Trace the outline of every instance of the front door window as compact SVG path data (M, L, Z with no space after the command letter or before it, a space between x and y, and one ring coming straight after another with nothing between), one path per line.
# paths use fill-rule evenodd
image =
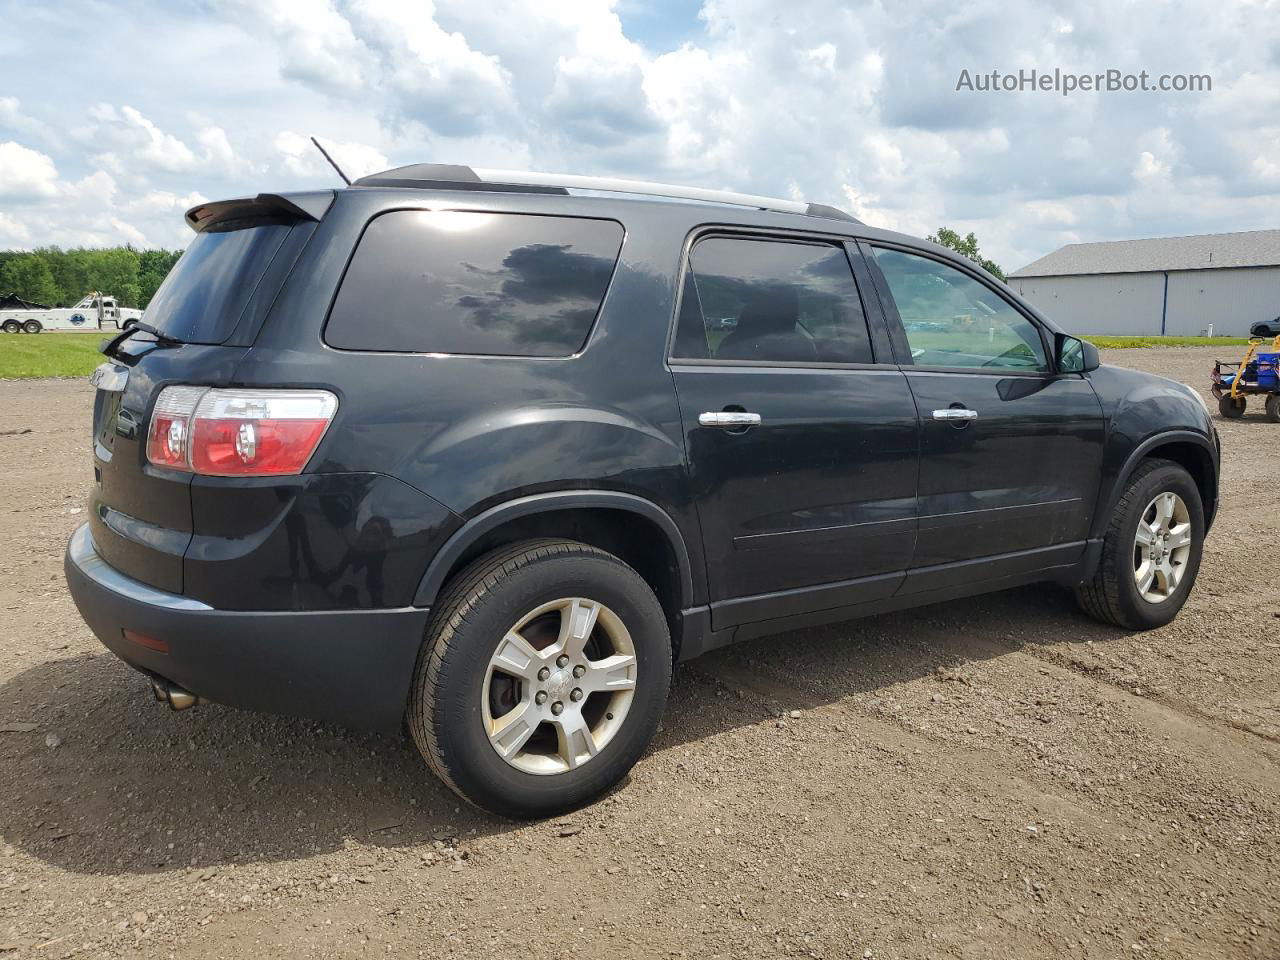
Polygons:
M875 248L874 256L897 305L914 363L921 366L995 368L1047 372L1051 368L1037 327L990 288L958 269L940 261L895 250Z

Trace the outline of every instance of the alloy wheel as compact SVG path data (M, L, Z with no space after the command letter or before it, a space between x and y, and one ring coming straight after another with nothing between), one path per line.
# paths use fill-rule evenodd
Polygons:
M1184 501L1176 493L1164 492L1157 495L1148 505L1139 519L1134 544L1134 578L1140 595L1150 603L1163 603L1176 591L1186 571L1191 552L1193 532L1190 513Z
M632 637L620 618L606 605L583 597L569 597L543 604L523 616L498 643L487 667L482 693L482 716L488 741L503 760L526 773L546 775L572 771L593 759L619 732L631 707L637 680L637 660Z

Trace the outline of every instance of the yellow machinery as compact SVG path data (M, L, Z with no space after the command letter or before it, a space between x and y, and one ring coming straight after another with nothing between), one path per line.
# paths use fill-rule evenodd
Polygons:
M1212 377L1212 394L1218 399L1221 416L1230 419L1238 419L1245 414L1248 394L1264 395L1266 415L1271 422L1280 422L1280 335L1272 341L1269 352L1258 349L1267 341L1258 338L1250 339L1248 349L1242 361L1215 361Z

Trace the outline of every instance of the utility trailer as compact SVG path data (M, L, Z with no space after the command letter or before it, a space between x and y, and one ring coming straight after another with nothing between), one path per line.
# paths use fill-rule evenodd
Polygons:
M1215 361L1211 376L1211 391L1218 400L1221 415L1229 420L1244 417L1248 395L1265 395L1265 412L1268 420L1280 424L1280 334L1274 338L1270 351L1259 350L1266 342L1258 337L1249 340L1249 348L1241 362Z
M110 325L119 330L127 329L142 318L142 310L123 308L113 296L91 292L71 308L50 308L37 304L32 304L15 297L6 297L0 305L0 331L12 334L24 332L33 334L45 331L78 331L100 330Z

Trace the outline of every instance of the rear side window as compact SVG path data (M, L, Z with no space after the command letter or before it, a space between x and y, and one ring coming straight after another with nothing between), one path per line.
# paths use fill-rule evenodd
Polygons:
M448 211L393 211L376 217L366 229L345 276L329 318L324 339L333 347L352 350L544 357L567 357L582 349L610 283L623 238L622 226L614 221L515 214Z
M674 351L675 357L781 363L871 363L873 359L867 325L854 278L844 250L836 245L711 236L693 246L686 278Z
M252 219L230 221L212 226L198 234L158 288L144 313L143 320L167 335L188 343L221 344L230 336L250 299L291 228L293 223Z

